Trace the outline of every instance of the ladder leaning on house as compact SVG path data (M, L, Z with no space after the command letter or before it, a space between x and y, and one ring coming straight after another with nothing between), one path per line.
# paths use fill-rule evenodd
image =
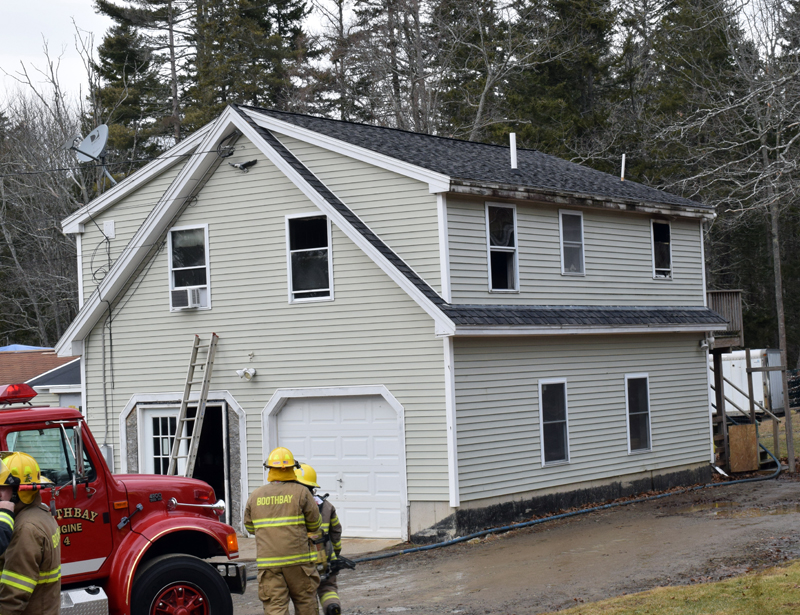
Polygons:
M168 475L178 475L178 462L182 459L186 460L183 476L191 477L194 470L206 407L211 376L216 349L219 337L213 332L207 345L202 344L199 336L195 334L186 381L176 426L175 436L170 453ZM200 385L195 416L188 416L188 408L192 391L196 385ZM195 371L198 366L204 372L201 379L195 381ZM184 454L181 454L181 448L184 442L188 443Z

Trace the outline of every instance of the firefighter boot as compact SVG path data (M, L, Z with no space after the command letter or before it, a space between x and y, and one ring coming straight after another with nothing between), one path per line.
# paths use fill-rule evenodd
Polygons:
M341 615L341 609L340 605L336 603L333 603L328 605L325 611L325 615Z

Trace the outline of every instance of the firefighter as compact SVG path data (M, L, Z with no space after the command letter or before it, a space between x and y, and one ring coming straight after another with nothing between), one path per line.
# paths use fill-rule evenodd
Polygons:
M14 527L14 512L15 504L12 500L14 495L11 488L0 489L0 555L4 553L11 539ZM0 462L0 478L9 476L9 471L1 459Z
M38 491L20 490L19 485L43 483L38 464L35 459L25 452L3 453L4 466L0 475L0 491L4 498L10 494L15 503L15 527L8 548L0 559L0 614L5 615L58 615L60 608L61 573L60 558L60 534L58 524L42 501Z
M320 577L315 565L317 554L309 545L308 534L319 531L320 524L320 514L313 497L305 487L297 482L294 471L296 463L290 450L279 446L271 452L264 466L268 471L268 483L253 492L247 502L244 516L245 528L256 537L259 597L263 604L265 615L287 615L290 598L294 606L296 615L315 615L319 613L316 596L316 591L320 581Z
M341 615L341 605L338 593L338 571L330 570L330 562L334 559L339 557L342 547L341 541L342 527L336 514L335 508L328 500L315 495L314 498L319 508L322 520L321 527L325 541L325 548L328 559L328 567L327 574L323 576L317 592L318 597L325 615ZM301 463L300 468L295 470L298 482L307 486L313 495L318 487L316 472L310 465Z

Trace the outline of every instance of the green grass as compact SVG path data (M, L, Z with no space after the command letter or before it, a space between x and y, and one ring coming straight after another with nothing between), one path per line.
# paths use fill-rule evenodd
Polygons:
M781 459L787 458L786 427L786 419L782 417L779 427L780 449L779 453L774 451L773 436L773 428L771 420L762 422L759 426L759 442ZM795 409L792 414L792 427L795 457L800 456L800 416Z
M800 612L800 560L787 567L773 568L760 573L747 575L720 582L687 586L657 588L646 592L624 596L559 611L559 615L738 615L795 615Z

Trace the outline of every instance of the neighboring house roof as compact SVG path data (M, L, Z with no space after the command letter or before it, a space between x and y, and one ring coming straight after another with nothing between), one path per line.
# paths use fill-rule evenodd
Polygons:
M696 325L702 330L726 328L727 321L717 313L705 307L651 307L607 306L537 306L450 305L443 309L456 325L458 333L468 333L470 327L535 327L580 329L633 327L658 329L678 326L691 327Z
M415 165L449 176L453 179L471 181L488 184L502 184L577 195L584 197L603 197L625 201L644 202L711 210L709 206L631 181L621 181L619 177L605 173L534 150L518 149L518 169L511 169L508 147L435 136L396 129L342 121L246 106L241 106L246 110L277 119Z
M59 357L52 348L44 350L13 351L0 353L0 384L24 383L53 369L76 360L75 356Z
M79 357L26 382L33 387L52 387L56 386L60 387L73 385L78 386L81 384L80 359Z

